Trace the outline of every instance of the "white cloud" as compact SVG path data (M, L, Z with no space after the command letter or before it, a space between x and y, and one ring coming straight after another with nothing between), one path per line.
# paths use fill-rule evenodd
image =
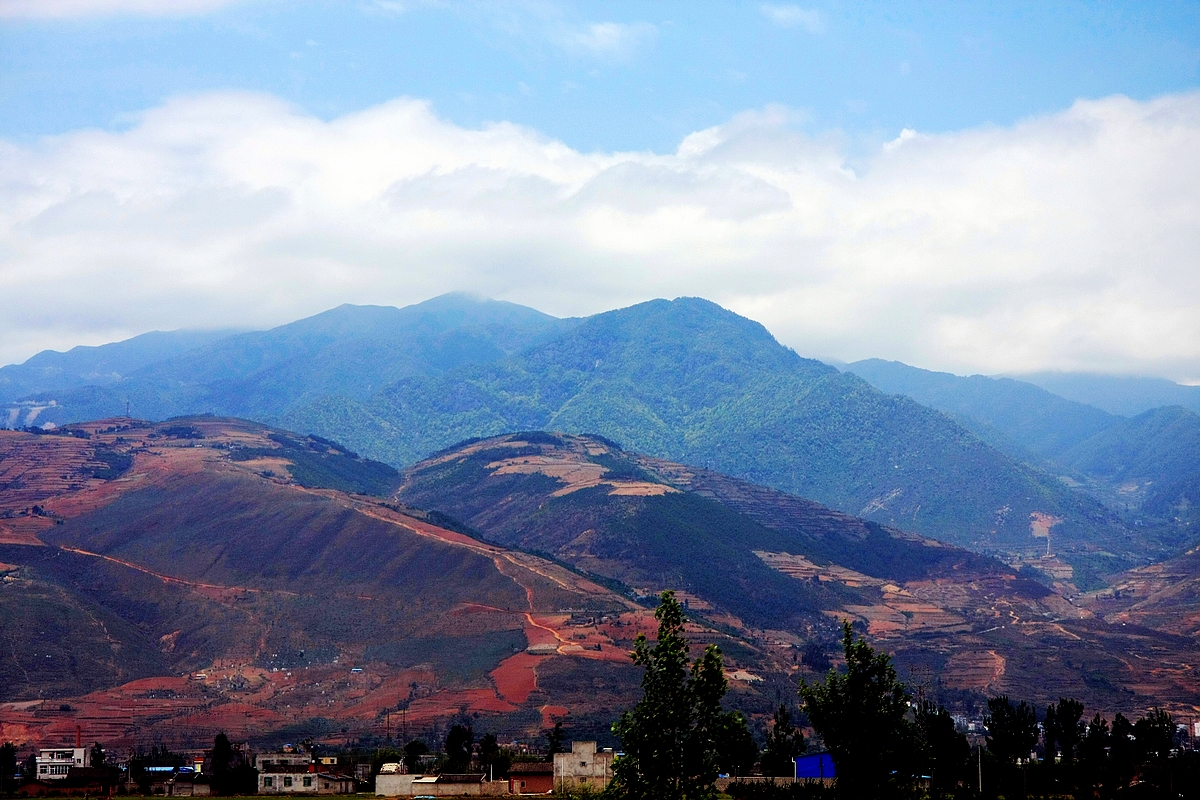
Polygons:
M1055 368L1157 373L1187 380L1200 375L1200 93L1137 102L1121 97L1090 101L1015 125L932 135L906 131L850 166L836 136L816 140L795 132L787 109L769 108L687 136L675 153L582 153L521 126L502 122L473 131L440 119L420 100L402 99L326 122L264 95L219 93L173 99L121 132L81 131L26 144L0 143L0 363L22 359L39 347L94 343L159 327L276 324L345 302L406 304L449 290L467 289L565 314L590 313L658 296L703 295L761 321L801 353L853 359L876 356L958 371L1009 372Z
M122 15L183 16L209 12L244 0L0 0L0 18L63 19Z
M762 4L759 9L771 22L784 27L798 27L814 34L822 33L824 29L824 22L820 12L814 9L808 9L792 4Z
M658 28L652 24L643 22L633 23L599 22L576 27L562 27L553 38L568 51L579 52L594 56L625 58L644 45L651 43L657 38Z

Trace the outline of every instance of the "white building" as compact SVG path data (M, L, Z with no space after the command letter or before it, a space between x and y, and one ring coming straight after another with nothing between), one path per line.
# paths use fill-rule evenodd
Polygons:
M83 747L73 748L46 748L40 749L37 758L37 779L42 780L52 780L65 779L71 767L88 767L88 749Z
M596 742L573 742L571 752L554 754L554 782L555 790L561 792L586 787L596 791L604 789L612 778L612 764L615 754L609 749L597 752Z

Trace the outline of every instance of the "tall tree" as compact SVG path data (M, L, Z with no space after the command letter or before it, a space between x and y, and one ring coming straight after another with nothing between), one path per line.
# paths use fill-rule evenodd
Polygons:
M624 753L613 765L613 793L634 800L694 800L715 796L714 782L722 763L738 762L737 748L744 745L736 712L724 712L720 706L727 689L720 649L714 646L707 647L703 656L689 666L689 644L684 634L685 616L673 592L665 591L655 615L659 625L656 642L652 647L644 635L638 635L632 655L634 663L644 668L642 682L643 696L632 711L624 713L612 729L621 742Z
M409 774L419 774L423 772L423 762L422 757L429 753L429 747L422 739L413 739L404 745L403 751L404 753L403 760L406 769Z
M485 775L491 778L502 778L508 776L511 760L506 752L501 749L494 733L488 733L481 738L478 747L481 766Z
M547 753L552 761L555 754L564 752L565 744L565 733L562 721L556 721L553 727L545 731L545 735L547 742Z
M789 711L784 704L780 703L773 716L773 723L766 736L766 744L763 751L760 765L763 775L775 777L792 777L795 773L794 758L805 751L806 743L802 732L793 725Z
M908 720L909 694L898 678L887 653L877 653L863 640L855 636L848 620L843 625L843 650L847 667L844 674L832 669L822 683L809 684L801 678L799 692L805 713L829 751L835 766L839 791L848 796L878 796L910 786L913 775L912 743L914 739L912 725Z
M1086 732L1079 745L1077 755L1077 783L1082 795L1088 797L1094 796L1102 789L1109 789L1109 777L1108 752L1111 745L1111 737L1108 723L1097 713L1086 727Z
M445 750L447 757L447 771L461 773L468 769L474 745L474 735L470 722L463 724L454 724L451 728L445 741Z
M723 715L721 739L718 748L718 768L721 773L733 776L742 776L749 775L758 756L758 748L750 731L747 719L741 712L734 710Z
M11 742L5 742L0 748L0 790L7 792L11 790L18 768L17 747Z
M1039 733L1035 709L1023 700L1018 704L1014 705L1006 694L988 700L989 713L984 720L987 731L987 747L1002 763L1013 765L1019 759L1024 759L1029 757L1039 738Z
M934 798L951 794L960 781L965 778L970 754L970 746L964 734L958 731L950 714L945 708L926 699L917 706L914 718L919 753L923 771L930 776L930 793Z
M1052 704L1047 708L1043 726L1045 738L1046 757L1052 760L1056 757L1061 757L1062 762L1069 767L1076 760L1076 750L1085 733L1086 723L1082 720L1084 707L1080 701L1068 698L1060 698L1058 705Z
M106 754L102 746L99 742L95 742L89 752L89 766L95 768L101 768L105 766L107 759Z

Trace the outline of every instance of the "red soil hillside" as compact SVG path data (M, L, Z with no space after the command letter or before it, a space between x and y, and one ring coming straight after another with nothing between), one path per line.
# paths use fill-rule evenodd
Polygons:
M0 663L0 739L22 743L59 742L83 725L85 737L113 744L209 741L221 729L238 738L312 734L335 739L383 732L388 714L416 730L468 713L482 715L476 726L509 735L537 735L551 706L603 726L631 699L638 675L627 662L634 636L654 623L650 611L560 565L440 527L420 513L374 497L319 487L313 475L335 484L354 478L357 459L334 446L235 420L199 418L159 424L114 420L75 426L54 435L0 431L0 633L13 654ZM558 682L580 668L589 689L568 702L548 695L540 676L548 668ZM594 668L608 676L603 691L593 688Z
M1171 626L1161 612L1184 607L1194 588L1171 594L1162 575L1131 576L1148 600L1098 619L1092 610L997 560L839 512L804 499L709 471L630 453L601 437L530 432L469 441L408 468L397 499L457 520L491 542L549 554L580 569L624 583L649 596L665 587L677 590L697 617L734 632L801 670L799 654L815 647L835 656L838 620L853 619L874 643L891 652L907 677L950 703L1002 692L1043 704L1065 696L1079 697L1092 709L1133 713L1159 704L1189 716L1200 710L1200 685L1193 670L1200 657L1192 615ZM554 685L547 670L542 670L542 685ZM557 688L570 698L569 685Z

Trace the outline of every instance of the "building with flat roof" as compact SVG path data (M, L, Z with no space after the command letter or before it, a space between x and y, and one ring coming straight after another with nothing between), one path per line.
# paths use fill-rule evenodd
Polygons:
M72 767L81 768L90 766L88 762L88 749L83 747L64 747L60 748L43 748L39 750L36 758L37 764L37 772L36 779L41 780L61 780L66 778Z
M609 748L598 752L596 742L573 742L571 751L567 753L559 753L554 755L554 790L562 792L586 787L594 791L600 791L607 786L612 777L612 763L615 755Z

